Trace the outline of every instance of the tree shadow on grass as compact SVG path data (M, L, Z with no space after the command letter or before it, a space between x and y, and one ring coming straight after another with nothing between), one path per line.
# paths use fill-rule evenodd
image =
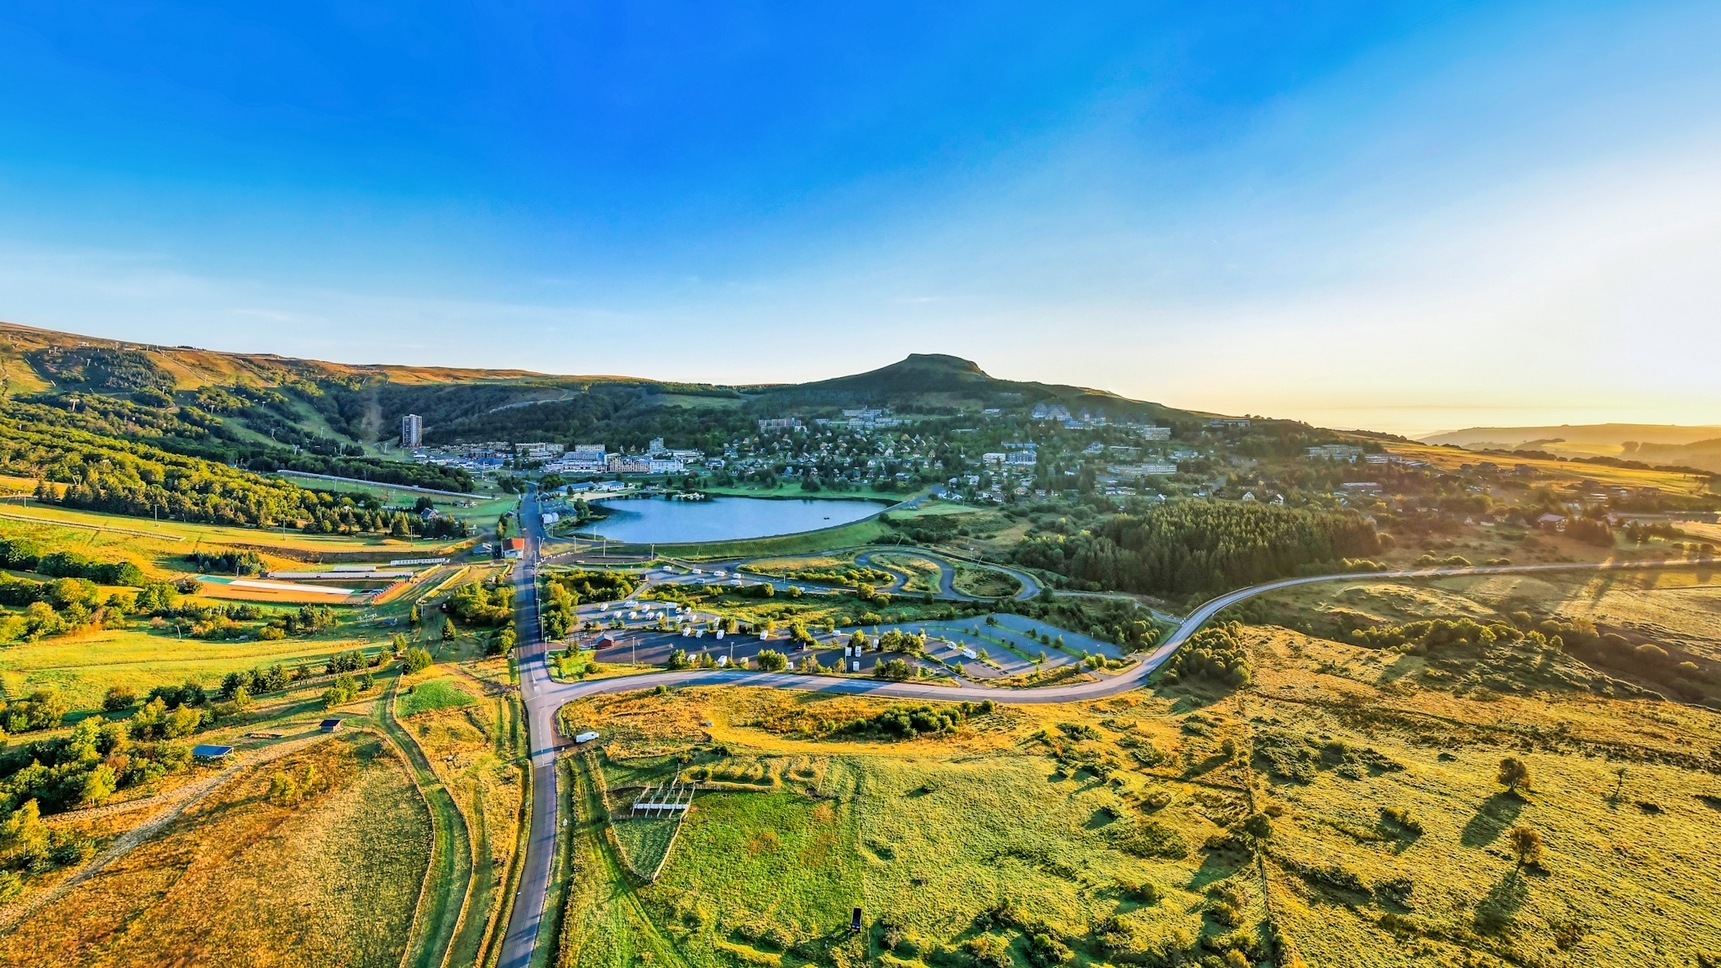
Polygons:
M1484 934L1498 934L1510 926L1528 896L1528 884L1521 870L1515 867L1498 880L1477 906L1474 917L1474 923L1477 930Z
M1461 845L1473 848L1485 846L1493 842L1509 827L1513 824L1524 807L1524 801L1515 793L1501 792L1488 798L1464 827L1461 834Z
M1390 819L1383 814L1377 822L1375 832L1391 845L1390 849L1395 854L1401 854L1424 836L1422 830L1406 826Z
M1219 768L1230 762L1231 757L1221 753L1215 753L1200 761L1189 765L1182 774L1185 779L1198 778Z
M1241 854L1226 851L1210 850L1206 854L1200 866L1192 877L1187 890L1193 893L1199 893L1211 884L1231 876L1248 862L1248 858Z

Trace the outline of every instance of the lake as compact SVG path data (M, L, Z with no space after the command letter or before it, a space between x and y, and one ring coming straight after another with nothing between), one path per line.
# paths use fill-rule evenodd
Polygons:
M610 511L609 517L591 523L586 530L616 541L641 544L662 544L737 540L792 534L838 526L877 515L886 505L877 502L829 499L776 499L720 496L698 501L677 501L659 497L598 502Z

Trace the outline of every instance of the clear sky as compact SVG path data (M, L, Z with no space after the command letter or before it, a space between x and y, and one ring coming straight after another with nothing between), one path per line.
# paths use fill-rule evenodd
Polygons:
M53 3L35 0L0 10L0 319L97 335L344 360L494 366L736 382L812 379L871 368L916 351L958 353L1000 376L1086 384L1175 405L1420 433L1480 423L1721 421L1721 4L1511 3L780 3Z

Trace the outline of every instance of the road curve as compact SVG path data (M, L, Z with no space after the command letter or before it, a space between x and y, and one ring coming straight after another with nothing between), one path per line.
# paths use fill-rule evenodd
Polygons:
M911 545L897 546L869 547L856 554L855 561L861 565L894 571L891 565L874 563L874 555L897 555L920 558L937 566L940 572L940 588L937 598L968 602L981 602L990 600L959 591L954 587L955 563L959 561L980 568L1001 572L1017 580L1022 588L1011 598L1016 601L1025 601L1041 594L1043 588L1039 580L1028 573L1000 565Z
M1192 612L1164 641L1123 674L1062 686L1016 689L965 684L950 686L801 674L718 670L701 670L654 673L585 682L553 682L544 670L544 649L538 637L534 610L530 632L522 618L521 642L533 641L532 651L520 659L522 690L529 711L534 775L533 833L502 963L507 968L525 968L531 956L529 945L520 957L510 957L516 938L527 932L534 941L542 915L557 824L553 765L556 711L565 704L589 696L668 686L730 685L922 700L987 700L1016 704L1044 704L1082 701L1115 695L1142 686L1183 644L1223 609L1262 594L1303 585L1329 582L1434 578L1565 571L1626 571L1717 565L1717 559L1462 567L1326 575L1291 578L1240 589L1212 599ZM518 601L531 601L529 587ZM536 897L528 897L528 886L534 886Z

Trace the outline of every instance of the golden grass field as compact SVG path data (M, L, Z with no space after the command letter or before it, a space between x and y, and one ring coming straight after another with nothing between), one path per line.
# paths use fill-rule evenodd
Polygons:
M404 950L429 846L428 818L398 759L373 735L354 733L312 747L234 779L149 840L0 938L0 964L21 966L194 965L397 966ZM268 802L269 775L285 772L300 776L312 767L327 788L294 807Z
M1657 487L1673 493L1690 494L1707 493L1708 475L1699 477L1667 469L1651 468L1646 469L1613 467L1601 464L1575 463L1513 455L1507 456L1466 451L1450 447L1440 447L1422 444L1393 442L1387 448L1389 452L1411 458L1428 461L1433 467L1442 470L1455 470L1461 465L1490 461L1502 465L1525 464L1560 483L1594 480L1609 486L1639 487Z

